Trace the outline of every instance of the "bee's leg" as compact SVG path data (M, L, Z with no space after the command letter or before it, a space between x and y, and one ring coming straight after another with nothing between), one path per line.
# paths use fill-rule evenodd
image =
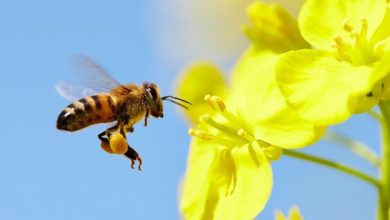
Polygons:
M117 123L117 124L107 129L106 132L107 136L109 137L113 131L117 130L119 127L119 123Z
M103 142L108 144L109 142L108 137L107 139L108 135L107 134L107 130L103 131L102 133L98 134L98 138ZM107 137L103 137L106 136L107 136Z
M131 133L134 132L134 127L132 126L127 128L126 127L126 131Z
M149 111L148 107L145 114L144 123L145 128L147 126L147 122L149 114L150 114L150 109Z
M126 130L124 126L120 126L120 132L125 139L127 139L126 136Z
M109 143L109 137L111 136L111 132L116 130L117 128L118 130L118 124L115 125L109 128L102 132L103 133L98 134L98 137L102 142ZM104 137L105 136L107 137Z
M138 170L141 170L142 160L139 156L137 152L131 147L129 146L131 145L128 145L128 149L126 153L124 155L131 160L131 168L134 169L135 160L136 161L140 162L139 163L138 168Z

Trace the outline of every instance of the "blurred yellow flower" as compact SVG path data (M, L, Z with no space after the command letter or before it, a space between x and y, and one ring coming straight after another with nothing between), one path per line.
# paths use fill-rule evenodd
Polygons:
M177 62L182 61L186 62L190 59L199 57L216 61L218 63L227 63L231 64L244 49L247 45L247 39L238 31L246 19L245 12L247 6L255 0L184 0L156 0L152 2L154 10L150 13L153 26L153 36L156 43L156 47L164 60ZM301 4L305 0L265 0L265 2L277 2L285 6L296 14Z
M245 33L255 46L265 49L270 49L277 52L283 52L296 49L309 48L309 44L303 39L299 31L297 23L294 17L279 4L267 4L263 2L255 2L249 6L247 11L250 20L248 24L243 27Z
M316 124L325 126L342 122L355 113L359 113L368 110L379 101L390 97L390 28L390 9L386 0L362 0L358 1L342 0L333 1L317 0L307 0L303 6L299 14L298 22L303 38L312 45L315 49L304 49L288 52L281 56L276 65L276 73L279 86L289 105L299 112L300 117L311 121Z
M289 212L288 217L285 217L281 211L280 210L276 211L275 216L275 220L303 220L303 218L300 213L298 207L295 206L291 208Z
M152 12L153 23L156 24L154 28L155 41L157 41L157 47L163 59L169 61L186 61L198 57L216 60L220 62L232 62L237 56L246 46L246 40L239 31L241 25L245 20L245 9L252 0L231 0L227 1L223 0L158 0L153 2L156 10Z

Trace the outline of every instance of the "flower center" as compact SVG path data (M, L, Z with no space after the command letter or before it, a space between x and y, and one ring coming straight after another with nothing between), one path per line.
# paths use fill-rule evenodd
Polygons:
M269 160L277 160L282 153L282 149L271 145L271 144L255 138L247 129L243 120L227 109L225 104L222 99L216 96L206 95L204 99L217 114L212 117L206 113L199 118L200 122L200 129L189 129L189 135L208 141L215 141L226 148L232 148L238 146L242 146L248 143L255 147L261 148Z
M343 27L343 34L339 35L334 38L334 48L336 48L338 57L341 60L349 61L354 65L361 65L365 64L370 63L378 59L377 55L376 55L380 47L375 48L370 42L367 36L367 32L368 24L366 19L363 19L354 26L351 21L348 20L344 22Z

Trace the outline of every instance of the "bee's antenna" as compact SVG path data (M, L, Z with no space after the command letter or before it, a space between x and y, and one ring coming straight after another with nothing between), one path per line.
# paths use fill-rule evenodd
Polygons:
M169 98L173 98L173 99L181 101L191 105L193 104L191 103L190 102L180 98L172 96L165 96L161 98L163 99L162 100L168 99Z
M162 100L166 100L178 105L186 109L188 109L188 106L185 105L176 101L175 100L177 100L183 102L187 104L192 105L192 103L190 103L190 102L180 98L172 96L166 96L162 97ZM174 100L172 100L173 98Z
M178 105L186 109L188 109L188 107L184 105L173 100L168 99L164 99Z

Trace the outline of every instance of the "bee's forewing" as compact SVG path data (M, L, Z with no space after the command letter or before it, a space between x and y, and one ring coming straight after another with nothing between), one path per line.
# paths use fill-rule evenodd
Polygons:
M77 70L76 72L81 81L80 85L73 84L61 81L56 84L55 87L56 91L63 97L68 100L73 101L77 100L83 97L94 95L98 93L109 93L113 89L122 85L115 80L112 76L99 65L89 58L85 56L79 55L74 56L75 65Z
M58 94L62 96L64 98L70 101L74 101L82 98L87 96L91 96L96 94L99 93L99 92L90 88L80 85L72 85L72 84L61 81L55 85L55 88Z
M102 67L91 59L85 56L77 55L74 60L75 60L77 70L77 75L81 78L81 82L89 88L92 88L99 91L104 91L108 92L117 87L122 85L117 81Z

